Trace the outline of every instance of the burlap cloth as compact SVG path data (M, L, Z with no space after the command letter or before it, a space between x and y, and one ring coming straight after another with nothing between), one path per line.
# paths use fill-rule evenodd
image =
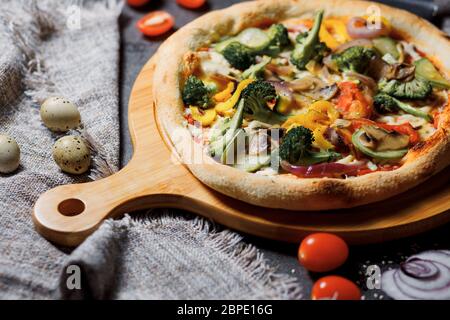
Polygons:
M180 212L153 212L149 215L106 222L97 231L75 250L60 248L43 239L34 229L31 217L31 210L38 196L45 191L58 185L96 179L117 170L119 154L118 83L119 33L117 20L122 5L114 1L84 1L80 12L81 1L33 1L1 0L0 5L0 133L9 134L17 140L22 152L21 166L15 174L0 175L0 298L6 299L101 298L200 299L292 299L301 297L301 290L296 279L286 275L276 275L255 247L242 243L240 236L228 230L218 230L205 219L186 217ZM39 103L48 96L56 94L66 97L79 106L85 130L73 134L82 134L91 142L95 161L90 173L77 178L62 173L51 158L51 148L57 136L42 126L39 115ZM81 272L81 290L67 288L68 268L71 264L77 266Z

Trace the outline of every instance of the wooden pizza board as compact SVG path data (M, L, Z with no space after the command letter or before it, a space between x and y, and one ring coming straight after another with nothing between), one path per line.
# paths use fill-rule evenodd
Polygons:
M39 198L34 207L33 218L37 231L47 239L61 245L76 246L97 229L104 219L120 216L125 213L148 208L164 207L184 209L211 219L230 228L261 237L297 243L306 235L313 232L330 232L340 235L351 244L375 243L409 236L426 231L450 221L450 168L416 188L392 199L382 202L355 208L320 212L276 210L250 205L223 195L207 187L194 177L184 165L171 162L171 147L168 139L161 134L157 124L151 91L153 66L151 59L143 68L133 87L129 103L129 126L134 149L134 154L128 165L117 173L104 179L88 183L60 186L46 192Z

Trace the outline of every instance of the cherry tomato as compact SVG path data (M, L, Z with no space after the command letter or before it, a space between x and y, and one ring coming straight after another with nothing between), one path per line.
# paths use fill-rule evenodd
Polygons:
M345 278L338 276L327 276L317 280L313 286L311 295L311 299L316 300L324 299L347 300L361 300L361 293L359 288L351 281Z
M335 235L327 233L316 233L308 236L302 241L299 248L298 257L300 263L307 269L314 272L325 272L330 271L342 265L347 259L349 252L347 244L339 237Z
M194 9L199 8L205 4L206 0L177 0L177 3L184 7L191 9Z
M154 11L141 18L137 23L137 27L144 35L149 36L158 36L163 34L170 30L174 25L174 20L173 16L168 13L164 11Z
M134 7L139 7L144 5L150 2L150 0L127 0L127 4Z

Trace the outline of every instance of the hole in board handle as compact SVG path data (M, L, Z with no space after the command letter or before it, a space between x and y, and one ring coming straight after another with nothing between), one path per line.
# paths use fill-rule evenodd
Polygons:
M75 216L81 214L85 209L85 205L81 200L77 199L67 199L63 201L58 205L58 210L62 215L67 216Z

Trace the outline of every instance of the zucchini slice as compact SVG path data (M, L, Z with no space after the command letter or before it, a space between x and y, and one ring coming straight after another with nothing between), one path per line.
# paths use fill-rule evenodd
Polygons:
M365 132L360 129L355 132L352 136L352 142L355 147L360 151L366 155L375 159L380 160L390 160L399 159L403 157L408 151L408 149L393 150L383 151L375 151L368 148L361 143L360 138Z
M442 76L432 63L431 61L426 58L422 58L414 62L416 69L416 76L425 80L429 81L434 87L446 89L450 89L450 82Z
M372 40L373 43L375 48L380 52L382 56L389 54L398 61L400 54L397 48L397 44L396 41L389 37L380 37Z
M214 47L217 52L222 52L226 47L226 46L232 42L238 42L248 47L256 52L260 51L266 48L270 43L270 39L268 35L262 30L257 28L247 28L240 33L234 37L229 38L224 40L220 42Z

